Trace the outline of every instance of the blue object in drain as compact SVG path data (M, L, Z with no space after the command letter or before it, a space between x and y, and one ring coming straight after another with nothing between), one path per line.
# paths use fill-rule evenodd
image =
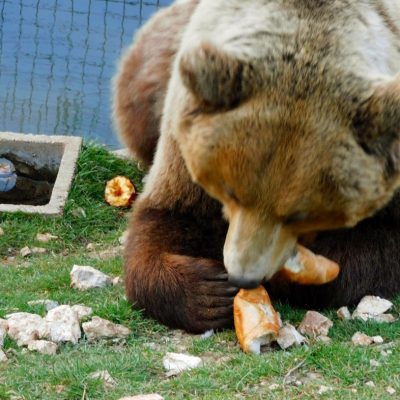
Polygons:
M4 158L0 158L0 192L7 192L11 190L15 187L17 178L17 174L16 173L15 168L12 162Z

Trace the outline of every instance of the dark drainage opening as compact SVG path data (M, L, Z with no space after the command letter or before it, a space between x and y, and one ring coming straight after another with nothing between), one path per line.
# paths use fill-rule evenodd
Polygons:
M17 155L10 152L1 155L1 158L5 159L11 162L15 166L16 180L15 185L12 190L4 191L0 191L0 203L6 204L27 205L45 205L49 203L56 178L57 178L58 170L51 169L44 167L40 168L36 167Z

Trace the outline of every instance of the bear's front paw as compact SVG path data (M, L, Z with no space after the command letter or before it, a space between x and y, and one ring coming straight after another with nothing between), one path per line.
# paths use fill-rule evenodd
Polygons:
M239 289L228 283L228 276L225 270L223 263L215 260L203 258L195 258L177 255L173 255L175 265L179 267L181 287L183 291L179 302L181 307L181 322L185 330L195 333L202 333L212 329L217 330L233 327L233 300Z

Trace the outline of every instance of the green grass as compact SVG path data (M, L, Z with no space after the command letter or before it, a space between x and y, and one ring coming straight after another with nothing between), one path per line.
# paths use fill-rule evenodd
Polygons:
M333 309L324 313L333 319L334 325L330 332L331 344L312 343L308 346L285 351L273 349L259 356L245 355L239 349L233 332L226 331L207 339L172 331L144 317L138 311L133 311L125 299L123 289L118 287L82 292L70 288L69 272L74 264L91 265L113 276L121 275L122 255L102 260L84 249L88 242L95 243L99 249L118 245L118 239L126 227L128 211L114 209L103 203L104 182L118 174L130 176L140 188L141 173L133 165L115 158L99 147L89 145L84 147L79 160L78 171L63 218L45 218L36 216L1 214L0 221L6 235L0 237L0 318L16 310L46 314L42 306L29 307L27 301L46 298L55 300L62 304L84 304L93 308L96 315L130 327L133 334L124 342L103 342L94 344L81 341L78 346L62 345L56 357L24 352L9 339L4 344L10 360L0 366L0 399L76 399L113 400L128 395L158 392L168 399L385 399L400 398L400 323L385 325L355 321L344 322L337 319ZM204 364L201 368L184 373L174 378L166 378L161 361L167 351L185 352L202 357ZM351 346L350 337L359 330L371 335L381 335L387 343L392 343L391 353L384 357L379 346L365 348ZM90 373L106 369L117 382L117 387L107 389L98 381L89 378ZM46 247L50 251L44 255L36 255L23 259L18 256L19 249L27 245ZM302 319L305 310L294 310L285 305L276 305L284 318L296 323ZM44 244L34 241L38 232L51 232L61 239ZM322 384L333 389L325 394L317 394ZM385 391L389 385L398 392L392 397ZM379 367L370 367L371 358L382 363ZM18 255L13 262L5 262L7 255ZM375 389L364 385L369 379L375 383ZM394 312L399 313L400 302L398 298ZM280 385L274 390L268 389L272 383ZM315 374L312 380L307 378L311 373ZM304 382L299 386L296 381Z

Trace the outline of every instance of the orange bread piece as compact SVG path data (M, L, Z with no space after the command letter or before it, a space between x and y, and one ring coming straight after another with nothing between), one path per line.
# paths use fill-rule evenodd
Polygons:
M117 176L107 182L105 190L105 198L106 202L112 206L117 207L130 207L132 203L136 196L136 190L133 184L127 177L121 176Z
M332 261L320 255L316 255L306 248L300 245L297 245L297 253L289 259L278 273L279 278L292 282L304 285L321 285L332 281L337 278L340 271L339 265Z
M256 354L260 354L261 346L268 344L275 339L279 333L280 325L280 320L278 315L274 309L268 294L263 286L259 286L258 288L249 290L241 289L234 299L234 320L236 333L241 347L244 352L251 352Z

